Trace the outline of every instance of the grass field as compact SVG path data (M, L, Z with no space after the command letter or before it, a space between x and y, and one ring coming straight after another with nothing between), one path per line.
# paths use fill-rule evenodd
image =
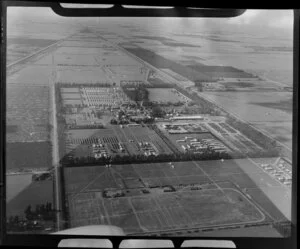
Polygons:
M94 48L96 52L97 50L99 51L99 48L103 48L105 46L109 46L103 42L102 43L100 39L99 41L96 39L86 39L82 40L67 40L62 43L62 46L65 47L79 47L90 48ZM96 49L97 47L98 49Z
M173 162L174 167L167 163L163 163L123 165L114 165L110 168L100 167L73 167L64 169L67 201L70 218L69 225L73 227L90 224L110 224L122 227L126 233L156 232L162 233L168 230L208 227L217 225L222 226L233 224L268 222L275 220L285 220L283 215L256 182L244 172L243 167L253 168L251 172L255 175L262 176L251 162L245 159L236 161L231 160L222 161ZM115 198L105 198L101 193L106 189L121 189L126 196ZM175 186L176 192L164 192L163 188L168 185ZM251 199L242 192L246 187ZM199 186L198 190L192 190L192 186ZM148 189L148 193L142 192ZM277 187L272 190L276 191Z
M51 150L51 146L49 142L18 142L14 143L6 143L6 164L7 170L27 169L42 168L47 168L52 165Z
M292 107L290 99L292 98L292 92L260 92L217 92L215 93L205 93L206 97L216 102L220 106L227 110L231 113L235 114L244 120L252 124L256 127L267 132L272 137L291 148L292 144Z
M24 215L24 211L27 206L30 205L33 207L36 205L44 204L47 202L53 203L53 185L52 181L40 181L38 182L33 182L8 202L6 207L7 217L11 215L20 215L20 216Z
M193 69L183 66L180 64L164 57L150 50L138 47L139 48L126 48L129 52L151 64L157 68L168 68L177 73L187 78L192 81L212 81L211 77L203 73L197 71Z
M48 39L36 39L21 37L8 37L7 40L7 64L9 64L15 61L31 54L35 52L44 47L46 47L50 45L55 42L56 42L56 40Z
M31 184L32 180L32 174L19 174L15 175L7 175L6 178L6 201L8 202L12 199L25 188Z
M210 76L212 77L219 78L225 77L226 78L250 78L254 77L254 76L250 74L236 68L227 66L206 66L202 64L197 64L195 65L190 65L189 67L195 70Z
M7 140L10 142L19 142L44 141L49 139L49 114L48 110L49 104L49 88L46 86L38 86L32 85L28 86L19 84L12 84L7 86L7 122L8 126L12 124L15 128L11 133L8 129Z
M186 101L182 95L174 89L172 88L148 88L149 96L149 100L154 102L163 103L171 103L186 102Z
M39 85L48 86L50 82L51 69L52 68L46 65L34 65L32 64L22 68L15 73L7 77L7 84L16 83L23 84L23 86L28 85Z
M171 229L181 229L193 227L203 227L215 225L220 225L245 223L259 222L265 219L264 214L252 204L241 194L233 189L223 189L223 191L216 189L211 189L200 191L191 191L163 194L147 195L147 197L124 197L113 199L104 199L100 197L98 193L87 193L81 194L76 200L69 199L70 206L69 207L71 222L71 227L90 224L110 224L122 227L126 234L142 232L160 232Z
M78 68L62 67L58 73L58 75L57 82L70 83L84 84L95 83L101 83L110 84L110 81L103 70L99 68ZM80 58L82 59L81 56L80 54Z

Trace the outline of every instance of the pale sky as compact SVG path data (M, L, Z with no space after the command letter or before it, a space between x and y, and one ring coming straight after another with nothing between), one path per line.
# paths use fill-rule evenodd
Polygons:
M192 18L189 20L187 19L180 19L174 20L174 18L168 18L162 19L162 25L167 25L171 29L178 25L179 26L193 26L192 23L196 23L198 27L212 27L223 28L228 27L233 29L254 28L262 28L260 29L268 28L275 29L279 31L292 31L293 23L293 10L248 10L240 16L231 18L208 18L200 19ZM53 21L53 22L58 21L65 20L65 18L58 16L49 8L34 8L30 7L26 8L14 7L8 8L8 15L9 19L12 23L15 21L30 20L42 22ZM151 18L144 18L143 20L139 18L141 24L145 23L147 26L147 22L151 23L154 18L151 21ZM192 19L194 21L189 21Z
M293 14L292 10L247 10L245 13L240 16L230 19L229 23L240 25L264 25L277 28L291 28L293 24Z

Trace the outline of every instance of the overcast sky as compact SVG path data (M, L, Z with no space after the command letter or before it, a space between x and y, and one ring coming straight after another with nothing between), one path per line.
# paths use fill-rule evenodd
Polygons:
M293 14L292 10L248 10L243 14L235 18L230 19L229 23L240 25L254 25L258 26L261 25L265 25L269 27L271 27L283 29L292 28L293 22Z
M193 20L183 19L178 19L174 20L173 18L167 19L160 19L158 23L171 29L176 29L180 26L184 28L191 28L196 25L201 28L216 28L220 29L225 28L235 30L256 30L264 32L266 29L274 31L291 33L293 25L293 10L248 10L240 16L232 18L213 18L197 19L193 18ZM21 22L24 20L29 20L43 22L55 22L57 21L62 22L65 18L57 16L50 8L26 8L14 7L8 9L8 15L11 26L16 22ZM138 21L139 25L143 25L150 26L156 22L149 18L143 18ZM125 21L123 18L121 24ZM110 17L109 20L113 21ZM128 18L125 22L129 21Z

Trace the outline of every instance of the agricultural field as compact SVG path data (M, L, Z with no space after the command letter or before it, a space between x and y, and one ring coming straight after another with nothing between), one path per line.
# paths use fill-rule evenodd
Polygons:
M217 82L209 83L199 83L202 84L196 87L194 87L195 91L199 91L199 86L202 92L217 92L221 91L230 92L238 92L236 91L245 92L262 92L260 91L269 92L278 92L282 91L283 88L272 82L264 81L250 81L241 79L241 80L237 82L230 79L228 79L228 81L221 80Z
M278 92L274 93L270 92L218 92L214 93L206 91L205 96L216 103L220 106L256 127L264 131L269 135L285 145L290 149L292 148L292 92Z
M118 51L113 51L113 50L102 54L96 55L95 56L96 61L100 64L99 65L121 66L134 66L138 67L142 66L140 62L136 60L122 52Z
M286 219L277 206L278 202L273 203L269 198L270 194L261 190L259 185L252 178L266 177L265 172L259 172L259 168L245 158L240 160L183 162L138 164L126 165L112 165L111 167L97 166L68 167L64 169L64 175L69 216L69 227L96 224L110 224L122 227L127 234L152 233L162 233L168 230L178 230L209 227L219 225L219 226L260 223ZM123 192L122 197L108 198L102 194L107 190ZM173 190L168 192L166 186L173 186ZM279 187L270 190L275 193ZM244 172L246 168L253 173ZM273 184L272 179L268 179L269 183Z
M93 56L89 55L73 53L60 53L56 52L54 59L55 59L55 64L57 64L59 66L96 66L97 64Z
M173 71L192 81L196 81L194 82L201 81L199 82L206 81L214 81L211 77L204 74L195 70L184 66L176 62L173 62L177 60L174 60L168 59L148 49L138 47L136 48L125 48L129 52L142 59L149 63L157 68L168 68Z
M127 64L115 65L109 65L105 65L104 69L107 73L113 80L115 82L119 85L124 85L136 82L141 82L146 83L146 81L148 77L148 73L149 69L143 68L144 67L140 64L132 64L129 62L133 59L129 56L127 59L129 63L127 66ZM107 63L106 60L105 58L105 63ZM117 60L122 59L120 58Z
M37 182L33 182L19 193L7 203L7 205L6 209L7 217L13 215L25 216L24 215L24 211L30 204L33 208L36 205L44 204L48 202L53 203L53 182L51 181L39 181Z
M266 172L261 169L261 168L256 162L251 159L238 159L234 160L227 160L222 163L215 164L215 161L197 161L197 164L215 181L230 181L236 184L239 188L243 189L258 203L267 211L271 217L281 217L281 219L291 219L291 189L290 189L272 177ZM253 193L260 193L258 194L250 194Z
M7 80L7 85L16 84L29 85L33 85L48 86L52 84L51 79L51 67L50 67L43 65L26 65L26 67L22 66L23 67L16 72L10 75L8 75Z
M48 39L39 39L20 37L8 37L7 40L7 65L8 65L35 52L56 42L56 40Z
M60 67L58 68L57 77L57 82L66 83L87 84L107 84L112 85L111 81L103 70L99 68L83 67L84 68L71 67L67 67L63 66L65 67Z
M24 170L28 169L43 168L47 169L52 165L51 150L51 146L50 142L45 141L43 142L15 142L13 143L7 142L6 147L6 163L7 171L17 171L22 169Z
M49 140L49 89L47 86L43 86L14 84L8 84L7 89L7 126L8 130L7 135L7 142L37 142Z
M89 39L85 37L84 36L84 40L71 40L69 39L65 41L61 44L63 48L64 47L76 47L93 48L103 48L110 47L110 45L105 43L105 42L100 40L99 38L97 39Z
M177 102L185 103L191 101L190 99L179 92L176 89L172 88L148 88L149 96L149 100L153 102L160 103L179 103Z
M28 174L18 174L6 175L6 202L8 202L11 200L24 189L31 184L32 180L32 174L30 173L26 173Z
M70 47L63 47L59 46L57 49L50 54L46 55L40 57L39 60L35 60L34 59L33 64L40 65L52 65L53 62L57 65L62 63L65 60L67 60L69 65L75 67L80 65L83 66L97 66L97 64L93 56L97 53L101 53L98 48L86 48L76 47L78 48ZM73 59L78 58L79 55L83 55L83 60L71 61L70 62L71 57ZM73 57L76 56L78 57Z
M113 74L116 75L118 74L126 76L135 75L133 76L138 76L142 73L141 70L141 66L143 65L140 65L140 67L136 65L109 65L105 67Z
M236 68L229 66L207 66L203 64L197 63L198 64L189 65L189 67L195 70L210 76L213 78L255 78L253 75L245 72Z

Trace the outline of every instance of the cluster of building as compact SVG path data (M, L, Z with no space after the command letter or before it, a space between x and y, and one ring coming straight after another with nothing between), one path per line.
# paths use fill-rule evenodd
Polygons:
M197 133L208 132L208 131L204 123L197 123L199 124L191 123L181 123L177 124L171 123L173 124L163 124L162 127L167 130L169 134L178 134L193 133Z
M264 170L282 183L287 186L291 186L292 182L292 178L291 173L292 173L290 169L283 164L285 163L279 163L278 165L266 164L261 164L261 166Z
M224 144L219 141L215 139L202 139L202 142L206 145L207 145L209 149L213 150L213 151L222 153L223 152L228 153L229 151L229 150Z
M138 146L139 148L144 154L146 156L154 155L155 156L159 154L157 149L156 148L153 143L149 142L145 142L141 141L143 142L138 142Z
M98 158L102 158L102 157L106 158L108 157L108 153L103 143L102 144L100 139L99 139L97 144L93 143L92 145L93 151L92 149L95 158L98 159Z
M187 115L183 115L185 116L176 116L170 117L170 119L175 121L178 120L204 120L204 118L200 115L189 115L191 116Z
M183 139L176 140L177 143L185 143L185 145L181 145L181 149L182 148L184 152L192 152L195 154L201 154L205 152L203 151L209 149L215 151L213 152L227 153L229 152L228 148L216 139L202 139L200 140L191 136L187 136Z
M146 123L151 120L152 120L152 116L150 114L149 110L146 109L142 110L138 108L135 106L131 106L127 105L126 108L123 104L122 108L115 112L115 117L111 123L114 124L119 124L121 125L126 124L130 124L131 122L138 123L142 123L142 122Z
M104 191L103 192L103 197L105 198L109 198L124 197L125 195L125 193L121 190L106 190Z
M125 148L123 144L119 142L119 143L110 144L113 146L113 151L117 153L118 152L124 153L125 152Z
M123 103L130 102L130 100L127 96L120 88L94 87L89 87L87 88L81 88L81 92L83 100L84 105L87 106L108 107L115 106L119 106Z

